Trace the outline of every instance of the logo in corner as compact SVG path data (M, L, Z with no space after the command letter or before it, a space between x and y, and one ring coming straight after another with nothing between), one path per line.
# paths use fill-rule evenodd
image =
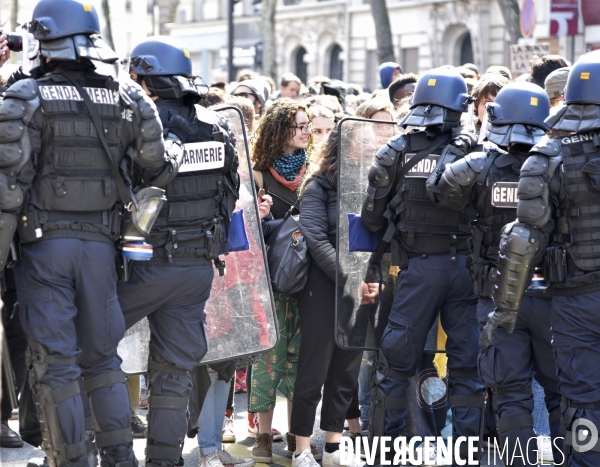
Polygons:
M572 429L571 428L573 449L577 452L584 453L589 451L596 446L598 439L598 430L592 422L584 418L579 418L573 422ZM579 427L583 427L582 428L578 430Z

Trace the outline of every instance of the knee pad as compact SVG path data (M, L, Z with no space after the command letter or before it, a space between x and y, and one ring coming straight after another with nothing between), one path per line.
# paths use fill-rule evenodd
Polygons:
M166 373L174 375L186 375L191 378L188 371L180 368L166 361L152 345L150 348L148 365L149 379L149 385L148 412L147 419L149 432L146 450L146 461L148 466L154 461L165 461L177 464L180 460L183 446L183 442L178 446L170 446L162 444L153 444L150 437L151 417L153 410L187 411L189 397L166 396L154 394L153 387L157 382L158 378L161 373Z
M600 453L600 441L597 436L600 431L600 427L589 420L576 418L576 411L579 409L586 409L600 412L600 402L584 403L580 403L569 399L563 396L561 406L562 413L561 424L561 432L564 433L563 450L566 456L570 454ZM576 432L579 425L587 430L588 434L585 439L581 439L581 432ZM596 433L596 439L595 444L592 436L595 427Z
M91 396L97 390L119 384L125 385L125 374L120 370L100 373L84 380L84 387L89 399L92 419L95 430L95 444L102 454L105 448L120 445L127 445L133 442L133 437L130 425L120 429L108 431L103 431L97 415L97 410L94 406L94 402Z
M61 387L52 389L42 381L47 372L49 365L71 365L76 364L76 357L49 356L45 346L28 338L29 346L26 353L26 361L29 371L29 381L39 420L41 433L48 462L50 467L60 467L65 464L74 465L81 462L86 453L85 440L68 446L63 437L59 423L57 409L58 404L74 397L80 397L80 388L78 380L74 380Z
M384 354L380 351L374 366L373 379L370 400L370 411L369 438L372 440L374 436L385 436L385 422L387 410L399 410L406 409L408 405L408 396L394 397L388 396L383 389L379 386L383 380L389 376L404 381L408 381L408 376L400 371L393 370L388 367L388 361Z

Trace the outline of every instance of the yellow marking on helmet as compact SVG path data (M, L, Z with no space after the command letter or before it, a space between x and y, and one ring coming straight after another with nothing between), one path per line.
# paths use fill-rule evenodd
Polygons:
M88 12L92 12L92 8L91 4L86 3L84 4L83 5L84 11Z
M533 106L538 106L538 98L536 97L531 97L530 100L530 105Z
M183 49L183 53L186 58L190 58L190 55L188 50L187 49Z
M428 82L428 86L436 86L436 81L438 80L434 79L429 79Z
M580 76L580 79L583 80L589 80L590 78L590 73L588 72L582 72Z

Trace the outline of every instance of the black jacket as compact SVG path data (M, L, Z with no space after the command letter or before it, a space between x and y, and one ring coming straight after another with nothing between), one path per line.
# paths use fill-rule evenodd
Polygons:
M335 247L336 243L337 211L337 187L333 177L328 177L318 174L308 182L300 198L300 229L307 243L309 252L313 261L333 282L336 278L336 254Z

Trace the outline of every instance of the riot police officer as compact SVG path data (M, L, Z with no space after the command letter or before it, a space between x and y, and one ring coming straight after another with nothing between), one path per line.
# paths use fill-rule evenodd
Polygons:
M14 268L21 320L29 342L29 379L35 400L48 462L51 467L88 466L84 438L84 415L78 378L82 375L91 406L102 467L135 467L137 463L132 448L129 399L116 348L126 329L116 294L115 242L118 238L123 205L132 206L132 194L118 169L131 174L130 163L153 176L167 169L161 123L152 102L136 84L121 85L110 77L96 73L91 60L112 63L118 58L101 40L98 16L94 6L77 0L41 0L34 8L31 22L26 25L31 37L39 41L37 79L23 79L10 86L0 109L1 159L0 187L2 191L0 248L2 266L17 215L22 261Z
M150 327L148 440L145 465L165 467L180 465L181 452L187 429L187 407L191 384L190 372L208 351L204 305L209 297L213 276L212 261L223 275L224 264L218 257L226 248L225 235L238 195L239 184L237 151L225 119L215 112L196 105L205 92L203 83L192 75L192 63L188 51L173 38L157 36L147 39L132 50L130 69L132 77L138 81L155 102L163 123L165 140L184 143L185 153L177 175L166 187L167 202L160 213L148 240L153 248L153 258L146 262L132 262L130 279L118 287L118 295L128 328L147 315Z
M476 320L476 297L465 265L470 222L475 214L473 210L438 209L426 196L426 180L438 163L451 162L466 155L475 143L473 133L459 128L461 114L467 110L469 100L464 79L453 70L435 69L420 77L412 97L411 110L399 125L425 128L392 138L377 154L369 174L369 184L361 215L363 224L371 231L384 233L379 252L387 242L391 243L392 262L401 268L400 276L388 322L381 341L381 349L375 369L371 401L370 435L398 437L405 424L408 378L414 375L425 345L428 332L441 311L441 322L448 336L447 343L450 403L453 413L453 436L477 436L483 407L483 384L477 373L477 352L478 330ZM461 452L464 459L467 455L462 444Z
M600 299L600 241L597 234L597 223L600 201L598 177L600 165L600 97L597 90L600 83L600 52L593 52L582 57L573 67L564 92L566 106L545 121L553 130L562 132L566 136L541 141L533 147L521 170L518 188L517 221L505 227L500 244L497 279L493 296L498 309L490 315L482 336L485 345L493 342L506 331L511 332L518 327L530 270L541 261L544 271L544 276L553 291L551 316L552 342L558 373L562 415L561 424L564 438L563 447L569 466L591 466L600 464L600 446L597 435L600 424L600 376L596 368L599 356L600 326L598 303Z
M478 320L481 327L485 325L488 315L495 307L491 297L492 287L494 282L502 227L516 219L517 186L521 167L527 158L529 150L544 137L548 128L544 121L548 117L550 105L547 95L543 89L531 83L511 83L500 90L495 101L487 106L489 126L487 130L487 141L484 152L474 152L451 164L438 168L429 185L430 195L439 205L459 209L466 205L475 206L479 214L472 230L472 251L468 259L475 292L479 297L478 308ZM559 443L560 399L555 366L551 348L550 315L551 295L535 280L522 302L514 333L510 334L503 329L497 331L492 346L482 349L479 359L479 372L486 386L492 389L499 431L506 445L504 464L510 466L537 465L536 436L533 430L533 406L532 381L533 373L545 390L554 448L555 464L563 458L557 447Z

